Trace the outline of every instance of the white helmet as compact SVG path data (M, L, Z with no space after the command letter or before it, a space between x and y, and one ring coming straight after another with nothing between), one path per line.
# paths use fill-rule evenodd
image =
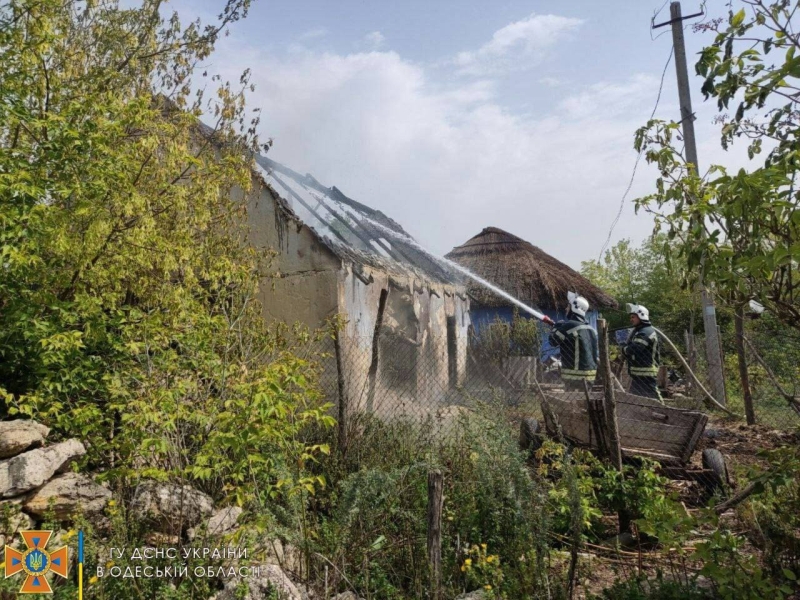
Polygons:
M585 317L586 313L589 309L589 302L583 297L571 291L568 294L568 310L578 315Z
M629 314L633 314L639 317L643 322L649 322L649 312L647 308L642 305L631 304L627 304L627 309Z

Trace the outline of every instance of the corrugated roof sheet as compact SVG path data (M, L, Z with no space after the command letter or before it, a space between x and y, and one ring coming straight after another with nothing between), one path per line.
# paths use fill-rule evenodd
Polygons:
M258 154L255 160L266 182L300 220L311 229L326 246L338 256L358 264L371 266L396 274L415 277L452 285L461 285L461 276L436 257L421 249L401 225L380 211L371 208L348 197L335 187L325 187L310 175L301 175L289 168Z

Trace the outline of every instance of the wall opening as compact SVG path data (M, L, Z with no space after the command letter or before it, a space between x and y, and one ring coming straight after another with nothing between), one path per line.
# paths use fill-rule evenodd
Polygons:
M446 320L447 340L448 372L448 379L450 388L455 388L458 384L458 359L457 344L456 327L457 325L455 316L448 316Z

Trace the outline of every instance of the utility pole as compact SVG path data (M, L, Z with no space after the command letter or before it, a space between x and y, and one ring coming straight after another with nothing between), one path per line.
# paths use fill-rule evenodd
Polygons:
M670 5L670 21L657 25L653 24L654 29L671 23L681 115L681 120L686 156L691 171L699 175L699 168L694 127L694 115L692 110L683 26L683 21L704 14L699 13L683 17L680 2L674 0ZM701 291L706 351L711 390L715 398L723 405L727 405L722 364L722 355L716 320L715 304L703 282L703 270L701 266L699 286Z

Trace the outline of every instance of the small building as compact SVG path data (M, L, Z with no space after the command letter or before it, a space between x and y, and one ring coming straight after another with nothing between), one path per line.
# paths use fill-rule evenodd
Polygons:
M326 380L342 378L349 408L387 415L418 414L433 408L444 398L443 392L455 388L464 377L469 325L469 303L463 281L440 260L426 253L397 222L378 211L347 197L335 187L326 187L309 175L302 175L265 157L255 157L261 170L247 204L252 244L276 251L273 267L277 275L263 287L260 298L267 318L292 323L301 322L316 328L338 313L346 319L345 329L340 333L339 360L326 365Z
M453 249L446 257L500 288L523 303L542 312L555 321L565 318L568 291L576 292L586 297L592 310L586 315L591 325L596 327L598 314L603 308L614 308L618 305L614 299L574 270L525 240L496 227L487 227L462 245ZM473 281L467 284L467 291L470 298L470 319L476 335L480 335L481 329L498 319L511 322L515 309L514 305L485 287ZM547 340L547 331L542 328L542 360L553 353ZM527 312L519 311L519 316L532 318Z

